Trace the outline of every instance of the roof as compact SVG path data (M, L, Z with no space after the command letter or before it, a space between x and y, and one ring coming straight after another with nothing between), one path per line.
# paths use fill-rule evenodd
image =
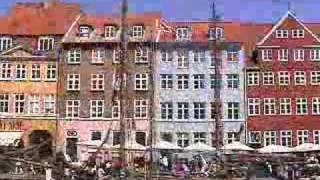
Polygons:
M0 17L0 34L21 35L47 35L64 34L80 12L80 5L73 3L63 3L56 1L51 0L45 3L18 3L13 6L10 10L6 16Z

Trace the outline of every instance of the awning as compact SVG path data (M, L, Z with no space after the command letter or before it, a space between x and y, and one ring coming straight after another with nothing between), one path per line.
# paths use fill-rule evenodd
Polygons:
M19 131L20 132L13 131L15 132L10 132L6 131L4 132L0 132L0 146L18 146L19 140L21 139L23 132Z

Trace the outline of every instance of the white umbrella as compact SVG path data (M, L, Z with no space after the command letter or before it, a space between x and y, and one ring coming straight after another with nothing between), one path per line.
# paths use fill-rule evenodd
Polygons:
M319 151L320 149L318 146L319 145L315 145L311 143L304 143L302 144L301 144L293 148L294 151L297 152L303 152L314 151L318 149Z
M155 149L160 149L175 150L181 150L182 148L174 144L167 141L164 141L160 140L160 141L156 143L153 147Z
M258 148L258 152L263 153L285 153L292 152L292 148L284 146L278 145L269 145L264 147L263 147L259 149Z
M241 143L242 142L235 141L229 144L224 145L221 149L224 150L228 150L243 151L254 151L254 149Z
M129 150L144 151L146 150L146 147L134 141L129 141L129 142L127 141L125 145L125 149ZM118 144L111 147L113 149L120 149L120 144Z
M90 141L85 141L77 142L77 145L84 146L91 146L96 147L94 148L100 147L103 142L100 140L88 140ZM103 148L106 149L110 149L110 146L105 143L104 145L103 143Z
M189 146L185 148L185 150L194 151L214 151L217 149L215 148L210 146L204 143L198 142L197 143L190 145Z

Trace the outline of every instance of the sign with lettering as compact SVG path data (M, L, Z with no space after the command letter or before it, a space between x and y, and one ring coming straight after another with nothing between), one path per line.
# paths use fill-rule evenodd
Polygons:
M22 129L22 122L20 121L3 120L2 120L0 120L0 131L21 131Z

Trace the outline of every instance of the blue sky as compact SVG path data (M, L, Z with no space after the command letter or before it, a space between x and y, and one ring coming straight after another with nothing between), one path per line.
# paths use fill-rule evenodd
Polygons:
M280 18L288 9L288 2L290 2L292 8L296 13L298 18L304 21L311 22L320 22L320 13L318 13L320 5L319 0L214 0L216 3L216 11L226 20L256 21L261 22L273 22ZM210 3L213 0L129 0L129 10L133 12L152 11L161 11L166 19L171 20L186 20L190 19L195 20L206 20L210 14ZM119 10L121 0L60 0L67 2L77 2L81 4L84 10L93 13L106 13L111 12L115 13L120 11ZM42 0L1 0L0 9L0 13L4 14L9 7L17 1L32 2L38 2Z

